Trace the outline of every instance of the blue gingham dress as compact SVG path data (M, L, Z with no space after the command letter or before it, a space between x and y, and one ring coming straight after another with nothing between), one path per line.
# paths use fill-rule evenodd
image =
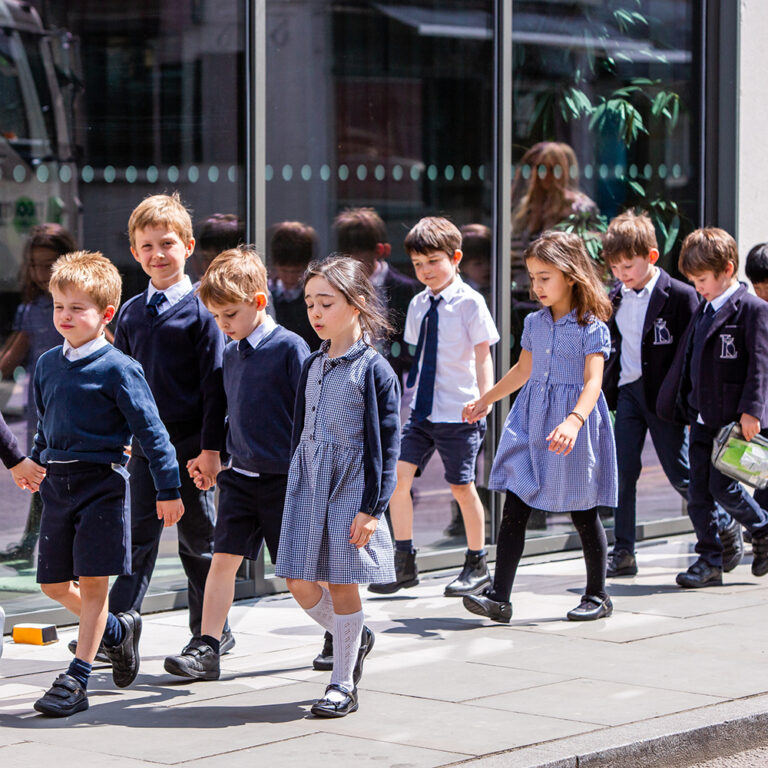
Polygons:
M306 403L303 430L289 469L286 497L275 574L280 577L316 581L321 580L337 584L393 582L395 578L391 538L385 518L381 517L368 545L359 549L349 542L351 523L360 510L364 486L363 463L366 370L378 353L360 339L340 358L328 358L326 342L309 369L305 393Z
M521 342L523 348L532 352L532 370L529 380L520 391L506 420L490 476L489 487L495 490L509 490L533 508L554 512L568 512L600 506L616 507L618 486L615 442L607 404L601 391L597 404L579 431L572 451L566 457L549 451L546 437L575 407L584 385L585 355L601 352L607 360L610 350L610 336L606 324L594 318L587 326L578 325L575 310L554 322L550 310L545 308L526 317Z

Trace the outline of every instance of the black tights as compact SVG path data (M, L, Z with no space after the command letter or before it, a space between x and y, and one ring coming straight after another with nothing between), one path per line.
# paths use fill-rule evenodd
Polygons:
M524 549L526 526L532 509L513 493L507 491L496 551L496 563L492 593L493 599L505 602L509 601L516 572ZM571 513L572 520L581 540L587 573L586 594L593 595L604 599L607 595L605 588L605 582L607 551L607 541L605 532L599 517L597 506L587 510L579 510Z

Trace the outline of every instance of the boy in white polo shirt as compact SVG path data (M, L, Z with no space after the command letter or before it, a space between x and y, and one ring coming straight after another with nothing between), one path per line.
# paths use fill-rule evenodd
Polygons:
M486 429L485 419L473 424L462 423L462 411L464 404L482 395L492 386L494 376L489 347L500 338L482 295L463 282L458 273L462 256L460 231L451 221L439 217L425 217L416 224L405 239L405 248L412 261L417 279L427 287L412 299L407 312L404 341L417 347L407 383L409 387L416 386L410 419L403 429L400 459L397 465L397 486L391 498L390 509L396 547L395 556L396 580L392 583L371 585L369 591L379 594L390 594L419 583L413 543L413 509L411 489L415 476L423 470L436 449L445 465L445 478L459 506L465 525L468 547L464 566L459 576L446 586L445 595L458 597L478 593L490 583L484 546L484 511L475 486L476 461Z

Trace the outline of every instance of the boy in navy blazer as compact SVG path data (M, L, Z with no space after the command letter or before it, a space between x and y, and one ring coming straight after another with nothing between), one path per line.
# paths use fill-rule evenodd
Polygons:
M714 506L715 501L751 532L753 544L752 575L762 576L768 573L768 514L737 482L718 471L710 464L713 442L720 428L734 421L739 422L746 439L750 440L760 432L768 417L768 304L748 293L746 285L737 281L738 255L736 243L729 234L719 228L703 228L692 233L684 240L678 267L691 281L704 300L695 313L659 393L657 407L659 415L669 420L690 423L690 449L691 481L688 492L688 511L697 536L698 560L676 578L682 587L702 587L722 584L723 546L719 535Z
M611 293L613 316L609 324L612 344L611 355L605 367L603 388L609 407L616 412L615 426L619 480L619 493L614 526L615 543L607 565L607 576L634 576L638 570L635 555L636 511L636 488L642 467L642 452L648 431L662 467L671 485L686 499L689 484L688 439L686 426L663 421L656 413L656 400L663 375L668 369L698 303L696 292L691 286L674 279L656 265L659 254L654 228L648 214L627 211L611 221L604 239L603 257L619 282ZM740 542L740 527L734 525ZM743 544L737 562L743 553Z

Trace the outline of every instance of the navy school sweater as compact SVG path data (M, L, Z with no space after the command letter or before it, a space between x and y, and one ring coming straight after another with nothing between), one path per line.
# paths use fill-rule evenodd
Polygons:
M231 456L234 467L257 473L287 474L290 465L293 416L297 387L303 363L309 354L309 347L300 336L278 325L255 350L247 341L230 343L224 351L223 373L228 411L227 451Z
M20 463L25 457L19 448L18 441L2 417L0 415L0 461L9 469Z
M226 404L222 380L222 361L225 339L212 317L193 290L170 308L154 318L146 308L146 291L128 301L120 311L115 336L115 346L141 363L162 420L174 442L200 434L200 449L221 451L224 446L224 424Z
M36 463L45 464L49 461L82 461L102 464L127 463L124 447L134 435L148 459L159 500L179 498L180 477L175 450L161 421L154 399L139 364L109 344L86 357L75 361L65 359L62 346L55 347L42 355L37 364L34 377L34 393L38 416L38 426L31 457Z

